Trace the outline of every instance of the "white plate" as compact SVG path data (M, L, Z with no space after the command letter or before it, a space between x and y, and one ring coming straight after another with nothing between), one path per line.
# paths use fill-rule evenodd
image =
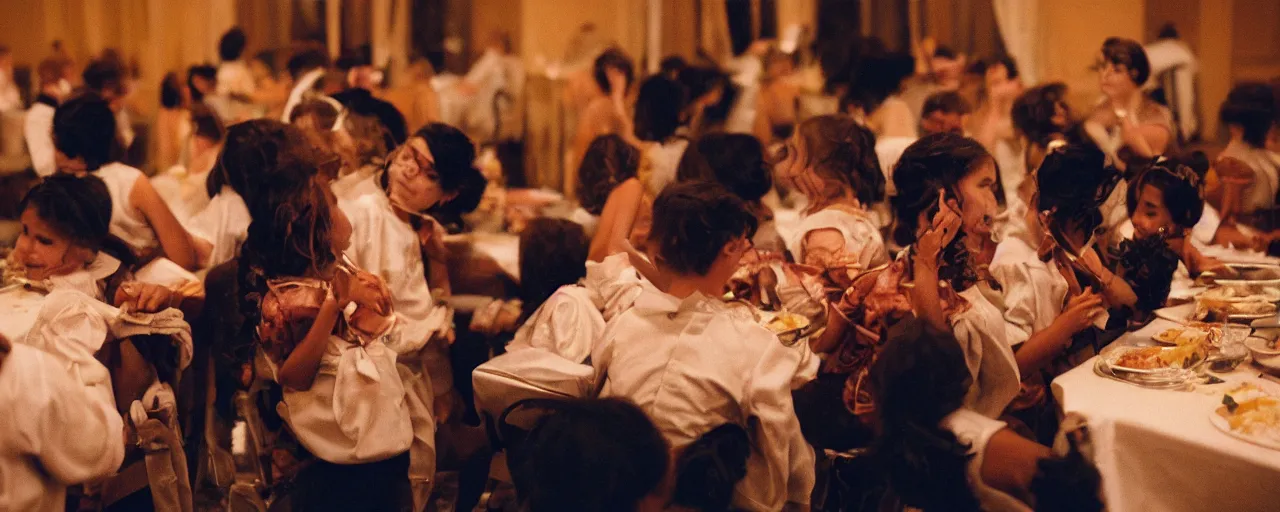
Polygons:
M1134 368L1117 365L1116 363L1123 355L1136 350L1144 350L1151 347L1118 347L1108 352L1103 354L1102 357L1108 367L1114 372L1118 372L1147 375L1168 372L1172 370L1180 371L1185 369L1179 368L1167 368L1144 369ZM1162 351L1167 350L1172 350L1172 348L1162 348Z
M1227 419L1219 415L1217 411L1221 406L1215 406L1209 413L1209 419L1212 424L1221 431L1230 436L1256 445L1275 450L1280 450L1280 440L1261 437L1246 434L1234 431L1231 429Z
M1161 318L1185 325L1190 322L1201 321L1193 318L1196 306L1197 305L1193 302L1159 309L1154 312L1157 317ZM1261 314L1234 314L1227 317L1229 321L1238 321L1242 322L1275 317L1278 316L1276 312Z

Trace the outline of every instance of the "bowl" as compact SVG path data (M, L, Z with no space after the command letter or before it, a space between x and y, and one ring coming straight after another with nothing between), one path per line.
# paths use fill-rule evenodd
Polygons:
M1208 370L1218 373L1227 373L1233 371L1250 356L1250 350L1241 344L1236 343L1228 345L1224 344L1219 351L1208 356L1204 362Z

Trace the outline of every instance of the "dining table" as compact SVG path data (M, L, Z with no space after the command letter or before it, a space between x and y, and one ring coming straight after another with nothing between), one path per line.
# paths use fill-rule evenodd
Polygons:
M1273 395L1280 396L1280 380L1248 361L1225 373L1206 372L1205 376L1180 389L1150 389L1108 375L1097 366L1099 355L1055 378L1051 389L1063 414L1077 413L1086 419L1091 437L1091 451L1102 478L1102 490L1108 511L1201 511L1218 510L1235 512L1280 510L1280 450L1224 433L1210 418L1224 401L1224 394L1250 383ZM1152 336L1181 324L1159 317L1143 327L1120 336L1111 346L1155 346Z

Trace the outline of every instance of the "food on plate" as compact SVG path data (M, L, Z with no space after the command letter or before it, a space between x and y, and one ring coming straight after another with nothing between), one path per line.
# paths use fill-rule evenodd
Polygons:
M787 312L783 312L767 323L765 326L776 334L799 330L808 327L810 323L809 319L803 316Z
M1273 287L1253 285L1232 285L1228 286L1221 286L1210 289L1199 294L1198 298L1206 300L1228 302L1256 302L1260 301L1271 302L1280 301L1280 290Z
M1170 347L1140 347L1124 349L1123 353L1113 359L1112 367L1134 370L1152 370L1169 368L1180 369L1190 368L1204 360L1208 353L1207 345L1202 342Z
M1280 280L1280 266L1268 265L1230 264L1223 268L1213 270L1212 273L1215 279L1220 280L1259 281Z
M1190 326L1168 328L1152 337L1156 342L1174 345L1181 345L1205 343L1213 344L1222 337L1222 326L1197 322Z
M1257 296L1242 300L1223 300L1197 296L1195 310L1193 318L1200 320L1207 319L1222 319L1234 316L1264 316L1277 313L1277 309L1275 304L1263 298Z
M1275 442L1280 442L1280 398L1269 394L1254 384L1245 383L1224 395L1222 405L1215 412L1224 418L1232 431L1244 435L1260 437Z

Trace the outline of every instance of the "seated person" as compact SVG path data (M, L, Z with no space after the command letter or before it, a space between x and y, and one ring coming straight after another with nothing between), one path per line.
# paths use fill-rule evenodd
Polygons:
M709 134L700 138L683 156L677 171L677 180L682 181L698 180L718 182L737 195L751 207L758 220L759 227L753 241L754 247L762 251L781 253L786 251L785 242L777 231L771 209L763 203L763 197L773 189L772 171L764 155L764 149L757 139L743 134Z
M936 133L948 133L963 134L966 116L970 113L970 107L957 91L941 91L932 94L925 100L920 121L920 134L925 135Z
M791 399L791 382L798 365L798 355L750 316L718 299L749 246L757 221L742 201L718 185L706 183L680 183L668 186L654 202L655 216L649 238L650 256L663 282L645 289L632 308L613 319L592 353L592 364L603 381L601 396L631 398L657 422L658 429L677 451L724 423L740 423L752 433L753 447L744 481L736 487L733 506L750 510L781 510L787 502L807 506L814 482L814 453L802 437Z

